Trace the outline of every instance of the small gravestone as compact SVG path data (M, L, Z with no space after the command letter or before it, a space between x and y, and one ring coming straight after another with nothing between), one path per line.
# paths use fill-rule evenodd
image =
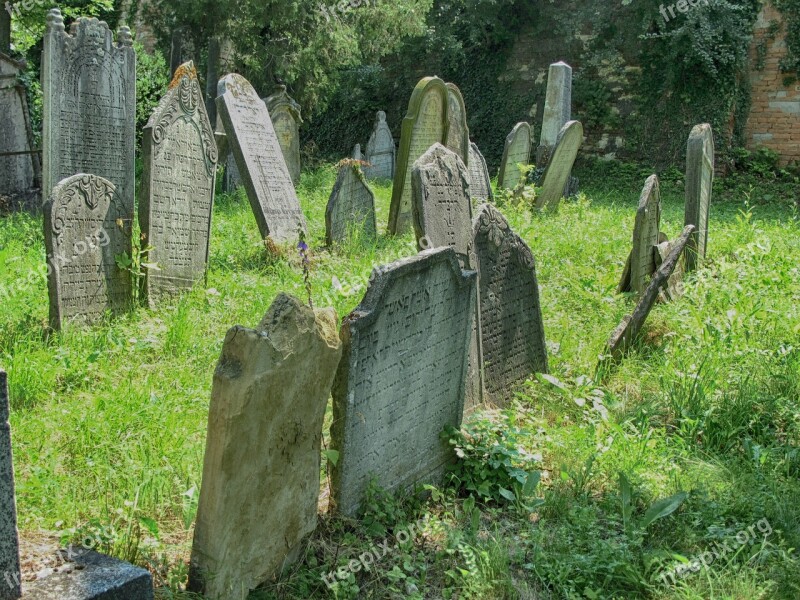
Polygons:
M696 269L698 264L705 258L708 239L708 222L714 175L715 151L712 128L708 123L694 126L691 132L687 146L685 218L685 225L695 225L695 231L689 241L685 259L686 272L690 272Z
M470 143L465 104L461 93L458 87L452 83L447 83L448 97L448 120L449 124L446 147L457 154L461 158L465 165L469 165L470 155Z
M263 238L269 237L278 242L296 241L299 227L305 231L306 223L294 187L266 106L246 79L237 74L230 74L220 80L216 103L227 135L229 148L235 158L239 173Z
M468 166L470 177L470 195L473 200L480 203L491 201L493 196L488 168L485 159L475 143L470 143L469 160Z
M374 242L377 237L377 232L374 194L365 181L359 164L351 161L345 161L340 168L338 176L326 208L326 241L329 246L342 243L354 238L361 241Z
M146 245L152 248L146 260L159 266L159 270L147 269L145 283L146 297L153 306L161 296L192 288L195 283L205 279L209 250L209 241L217 162L217 145L205 109L202 92L193 63L189 62L178 68L166 94L152 115L144 130L142 147L144 159L139 217Z
M448 91L444 82L437 77L426 77L419 82L412 93L407 114L403 120L396 172L394 179L388 230L393 235L405 233L412 225L411 188L411 170L415 161L435 143L445 143L448 129Z
M336 331L337 317L333 309L312 310L286 294L279 295L256 330L236 326L228 332L214 376L203 474L190 567L189 589L215 600L244 600L250 590L280 574L281 570L296 559L302 540L315 530L320 483L322 429L329 392L343 350Z
M480 328L484 366L483 376L487 399L494 404L503 405L513 398L514 387L524 381L536 372L546 373L548 368L544 331L534 257L524 241L512 231L506 219L494 206L487 204L481 207L473 223L473 244L479 275Z
M566 62L559 62L550 65L548 75L543 121L536 161L537 166L542 166L548 163L552 152L557 142L560 131L571 118L572 69Z
M532 140L532 127L526 122L520 122L513 129L506 139L498 180L498 187L513 190L521 180L523 176L519 165L529 165Z
M545 208L555 210L564 194L579 149L583 140L583 127L579 121L569 121L561 130L550 160L542 176L542 189L536 200L536 207L540 209Z
M12 458L11 433L9 422L9 401L6 372L0 369L0 600L15 600L21 596L19 550L14 481L14 474Z
M384 111L378 111L376 118L374 129L369 139L366 150L366 160L369 164L365 169L365 175L370 179L393 179L395 172L396 148L391 131L386 121L386 115Z
M333 387L334 409L331 431L333 446L339 453L332 480L336 510L346 515L357 515L371 480L386 490L406 490L418 483L434 483L453 459L452 451L440 436L446 426L460 427L462 415L471 315L474 309L475 272L462 271L452 248L429 250L376 271L363 301L344 321L342 328L343 356Z
M657 247L659 243L661 204L659 181L657 175L651 175L647 180L640 196L634 227L632 250L626 270L618 289L620 293L630 291L641 295L657 267L656 261Z
M282 152L294 185L299 184L301 172L299 127L302 122L300 105L287 94L286 86L281 85L275 93L264 99Z
M19 77L26 69L25 63L16 61L0 51L0 133L0 196L7 196L11 198L23 198L28 195L34 187L40 171L38 155L33 152L33 132L30 121L25 87L19 82Z
M79 174L61 181L54 189L44 208L44 224L48 266L48 284L51 328L60 329L66 322L95 323L108 311L117 313L130 309L132 298L131 273L119 267L116 260L118 256L132 257L132 216L110 181L94 175Z
M135 74L136 59L130 30L126 26L120 29L116 45L107 24L94 18L79 18L72 24L69 35L65 32L64 21L58 8L48 12L42 59L43 124L42 136L43 150L43 195L45 200L60 181L80 173L91 173L112 183L127 215L133 215L135 167L134 160L136 111Z
M353 159L358 161L362 161L363 157L362 153L361 146L360 144L356 144L353 151L352 156Z

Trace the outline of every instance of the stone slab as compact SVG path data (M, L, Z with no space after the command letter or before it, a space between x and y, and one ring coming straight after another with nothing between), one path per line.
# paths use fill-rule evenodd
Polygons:
M484 157L475 143L470 142L470 146L468 167L470 176L470 195L473 201L480 203L491 201L493 199L493 195L488 168Z
M11 432L9 422L9 398L6 372L0 369L0 600L15 600L21 596L20 579L21 581L17 520L11 438Z
M659 182L657 175L651 175L646 181L640 197L635 220L631 254L620 284L617 292L634 292L641 295L657 267L656 260L659 241L661 210L661 202Z
M532 127L526 122L521 122L516 124L506 139L498 179L498 188L509 189L513 190L522 179L522 174L518 165L529 165L532 141Z
M536 207L540 209L546 208L550 210L555 210L564 195L577 154L583 140L583 127L579 121L569 121L562 129L547 167L542 176L542 189L536 201Z
M34 149L32 132L27 103L27 96L24 86L19 83L19 75L25 72L26 63L18 62L0 51L0 133L0 196L15 197L30 194L40 174L38 154L30 153ZM7 156L1 155L15 152L22 154Z
M540 136L540 142L537 152L537 167L548 163L553 149L557 142L560 131L571 118L572 68L567 63L560 61L549 66L542 130Z
M445 146L456 154L461 158L465 165L469 165L470 156L469 152L470 148L469 129L468 130L466 109L463 97L458 87L452 83L447 83L446 85L448 92L448 121L449 125L448 129L447 140Z
M685 225L694 225L696 229L689 241L688 248L685 257L685 267L687 272L694 271L706 255L708 239L708 228L709 212L714 178L715 148L712 129L709 124L701 124L695 126L691 131L687 145L685 217Z
M375 209L375 197L373 192L367 184L363 173L359 165L350 161L345 162L340 168L338 176L326 208L326 243L330 246L343 243L355 237L363 242L373 243L377 237L377 229Z
M301 170L299 126L303 122L301 116L301 107L288 93L285 86L281 84L276 92L264 99L277 136L280 147L291 176L294 186L298 185L300 181Z
M391 131L386 121L386 115L384 111L378 111L373 131L369 139L366 149L366 161L370 164L365 167L365 174L368 179L393 179L395 172L396 148Z
M352 154L352 158L355 160L361 161L363 160L363 156L360 144L356 144L353 150Z

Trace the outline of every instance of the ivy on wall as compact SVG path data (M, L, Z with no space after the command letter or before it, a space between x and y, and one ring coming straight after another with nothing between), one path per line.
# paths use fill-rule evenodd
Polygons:
M800 78L800 0L773 0L776 7L782 14L785 20L785 31L788 54L781 64L782 71L787 74L785 85L791 85Z

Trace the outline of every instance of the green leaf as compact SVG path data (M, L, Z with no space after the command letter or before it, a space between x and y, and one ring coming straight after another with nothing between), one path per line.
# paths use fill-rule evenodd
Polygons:
M515 494L511 491L503 487L500 487L499 490L500 495L512 502L516 500L516 498Z
M622 509L623 525L626 532L628 531L633 507L632 504L632 487L624 472L619 472L619 484L622 501Z
M675 512L688 497L687 492L681 492L670 497L658 501L649 508L640 522L640 528L645 529L656 520L666 517Z
M334 450L326 450L322 453L330 463L336 468L338 461L340 455L338 451Z
M541 474L538 470L529 472L522 492L524 497L528 497L532 496L535 492L540 482L541 478Z
M548 383L559 390L563 392L568 393L569 389L566 384L565 384L555 377L551 375L542 373L536 373L536 377L541 381Z
M140 516L138 520L154 537L158 538L159 528L157 522L153 519L148 517L144 517Z

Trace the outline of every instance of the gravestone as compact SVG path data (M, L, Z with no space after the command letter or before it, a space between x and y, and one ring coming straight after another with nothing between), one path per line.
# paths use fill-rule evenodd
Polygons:
M532 127L526 122L519 122L513 129L511 133L507 136L498 177L498 187L513 190L523 177L518 164L529 165L532 140Z
M553 149L557 142L560 131L571 118L572 68L566 63L562 61L550 65L548 75L543 121L536 161L537 166L542 166L548 163Z
M695 125L690 134L687 146L686 198L685 205L685 225L695 225L695 230L690 239L685 259L686 272L690 272L696 269L698 264L705 258L708 239L708 227L709 211L714 177L715 149L712 129L709 124Z
M227 154L225 162L224 181L224 189L228 192L235 192L238 188L242 186L242 180L233 153L229 151Z
M447 83L448 97L448 120L449 124L446 147L457 154L461 158L465 165L469 165L470 155L470 143L465 104L461 93L458 87L452 83Z
M356 144L353 151L352 156L354 160L362 161L363 157L362 153L361 146L360 144Z
M481 203L493 200L493 195L488 168L485 159L475 143L470 143L469 160L468 166L470 177L470 195L473 200Z
M439 437L446 426L459 427L461 423L471 316L474 309L476 273L462 270L452 249L442 248L427 251L376 270L362 303L344 320L341 333L344 349L333 389L334 404L331 431L333 446L340 454L332 473L333 494L336 510L346 515L356 515L372 478L386 491L408 489L416 484L436 482L453 458L452 450Z
M280 85L277 91L264 100L268 110L285 161L294 185L299 184L301 171L299 127L302 122L300 105L287 94L286 86Z
M239 173L263 238L271 237L275 242L288 242L297 240L299 227L306 231L306 223L297 196L266 106L246 79L237 74L230 74L219 81L217 107L227 135L229 148L235 158Z
M629 259L629 264L618 288L618 292L633 292L640 294L644 291L652 275L656 270L657 247L659 243L661 204L659 181L657 175L651 175L647 180L640 196L634 227L632 249Z
M43 194L45 201L59 181L80 173L89 173L112 182L129 220L134 212L134 187L135 171L134 158L136 113L135 74L136 59L130 30L125 26L120 29L116 45L108 25L94 18L79 18L72 24L69 35L65 31L63 18L58 8L48 12L42 63L43 119Z
M11 198L23 198L29 194L36 184L36 180L40 177L39 158L34 152L33 137L27 104L25 87L20 83L18 78L26 69L25 63L16 61L0 51L0 133L0 196L7 196Z
M13 463L12 458L11 432L9 422L9 401L6 372L0 369L0 600L15 600L21 596L19 547L17 525Z
M384 111L377 112L374 129L369 139L366 150L366 161L370 164L365 169L365 174L368 179L393 179L395 171L396 148L392 134L386 121L386 115Z
M302 540L315 530L319 492L322 428L329 392L343 350L336 331L337 317L333 309L313 310L287 294L279 295L256 330L237 326L228 331L214 376L208 426L207 442L190 569L189 590L204 593L206 598L221 600L244 600L250 590L276 576L296 558Z
M550 210L555 210L564 194L578 151L583 140L583 127L579 121L569 121L561 130L550 160L542 176L542 189L536 200L536 207L541 209L546 207Z
M59 330L66 322L95 323L108 311L119 313L130 308L132 299L131 273L117 266L116 257L122 254L132 257L132 227L130 213L111 182L95 175L79 174L65 179L56 185L44 207L44 228L48 267L48 287L50 306L50 326Z
M473 244L479 275L480 324L484 372L483 376L487 399L494 404L503 405L513 398L513 388L537 372L547 373L548 368L547 353L534 257L526 244L510 227L504 216L492 205L486 204L481 207L473 222Z
M412 227L411 190L411 170L415 161L435 143L446 143L448 127L448 91L444 82L437 77L426 77L419 82L412 93L407 114L402 125L400 146L393 186L388 230L392 235L402 234Z
M146 245L152 248L147 257L148 262L158 264L159 270L146 269L145 296L152 307L161 296L192 288L196 282L205 280L208 257L217 161L217 145L205 109L202 92L193 63L187 62L177 70L166 94L151 116L144 130L142 145L144 163L139 210L139 218Z
M346 162L340 168L337 179L326 208L326 241L329 246L342 243L353 237L363 241L373 242L377 237L377 229L375 211L375 199L374 194L364 180L364 176L358 164Z

